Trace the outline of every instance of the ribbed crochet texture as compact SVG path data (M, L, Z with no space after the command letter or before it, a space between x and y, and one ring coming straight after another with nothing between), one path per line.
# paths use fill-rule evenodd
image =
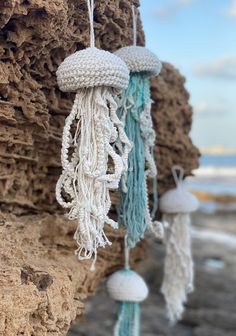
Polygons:
M107 289L110 297L117 301L140 302L146 299L148 293L148 289L142 277L135 272L129 269L123 269L112 274L109 278L107 282Z
M132 72L145 72L147 76L154 76L159 75L160 72L162 67L161 63L157 57L156 55L146 48L139 46L127 46L117 50L115 53L118 56L126 63L131 73Z
M72 92L76 91L80 88L84 88L102 86L106 86L122 90L127 87L129 78L129 71L124 61L115 55L107 51L101 50L94 47L78 51L66 58L61 64L56 72L58 84L61 90L65 92Z

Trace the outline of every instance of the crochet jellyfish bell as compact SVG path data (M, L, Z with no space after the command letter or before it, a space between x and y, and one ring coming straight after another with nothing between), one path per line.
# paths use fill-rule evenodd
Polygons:
M127 87L129 78L129 70L123 61L118 57L110 52L91 47L84 50L78 51L66 58L59 67L56 73L59 87L63 92L76 92L75 100L71 111L65 121L65 126L63 132L62 148L61 152L62 172L56 187L56 197L61 206L68 209L68 219L78 221L78 227L74 236L78 246L76 253L79 259L85 259L96 258L98 247L104 247L110 243L104 232L104 224L107 223L116 228L117 224L107 216L111 205L109 190L117 188L122 174L127 168L128 153L131 146L125 134L123 125L116 115L117 104L113 98L116 94ZM116 150L116 142L122 143L123 147L122 153ZM108 159L111 165L108 172Z
M110 52L92 47L89 48L75 52L75 53L67 57L60 65L56 73L57 77L57 80L60 90L66 92L76 92L80 89L103 86L114 88L121 91L127 87L129 78L129 71L125 63L118 57Z
M190 213L196 211L199 205L197 198L191 193L184 189L183 182L183 177L184 173L182 168L178 166L173 166L172 171L176 184L176 188L171 189L161 196L159 204L160 210L163 214L162 219L167 225L166 236L165 234L166 255L164 269L164 277L161 290L165 298L167 305L167 314L170 321L173 325L177 320L181 319L184 309L184 304L187 300L187 294L193 291L193 263L191 249L191 237L190 228L191 222L190 217Z
M121 48L115 52L127 65L130 71L130 79L128 87L125 91L121 99L118 110L118 115L121 120L125 122L125 131L129 139L133 143L133 147L129 155L128 164L128 170L123 179L121 197L119 208L119 223L127 229L128 244L131 248L143 237L147 227L155 231L149 209L147 183L147 178L150 177L156 180L157 170L153 155L153 148L155 144L155 133L153 126L151 115L150 80L150 76L157 76L161 70L161 63L155 54L143 47L134 45ZM158 235L162 236L162 230L159 222L159 226ZM153 192L157 192L156 185Z
M142 277L135 272L129 269L122 269L112 274L109 278L107 282L107 289L109 296L113 299L117 301L140 302L146 299L148 295L148 290L147 286Z
M152 52L146 48L141 46L131 45L133 46L129 46L123 47L116 51L115 54L121 58L127 65L131 73L140 73L140 72L144 74L148 77L156 76L160 73L162 66L160 61L156 55Z
M148 294L148 288L142 277L135 272L129 269L123 269L112 274L109 278L107 282L107 290L110 297L115 300L119 302L119 307L118 320L115 326L114 333L115 336L135 336L139 335L140 314L140 310L139 303L143 301L147 298Z
M175 188L170 190L163 194L163 195L160 199L160 209L163 213L170 214L174 214L178 213L187 214L196 211L198 207L198 201L196 197L192 194L183 188L183 187L179 185Z

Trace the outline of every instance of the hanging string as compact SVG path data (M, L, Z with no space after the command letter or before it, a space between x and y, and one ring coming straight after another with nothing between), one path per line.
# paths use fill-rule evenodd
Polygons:
M125 264L125 268L126 270L130 269L129 260L129 256L130 248L128 247L127 238L127 233L124 238L124 250Z
M181 186L183 181L184 175L184 170L181 166L175 165L174 165L171 170L172 170L172 174L176 185L177 187Z
M132 6L133 25L133 45L136 46L137 40L137 10L135 6L133 5Z
M94 22L93 18L94 8L94 0L87 0L88 13L89 17L90 25L90 46L91 48L95 47L95 43L94 28Z

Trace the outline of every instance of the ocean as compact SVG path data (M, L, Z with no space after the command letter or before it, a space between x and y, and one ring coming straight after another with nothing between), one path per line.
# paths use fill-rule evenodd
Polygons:
M214 197L215 196L226 196L235 197L235 202L217 202L213 200L201 202L201 207L203 211L212 212L218 210L222 210L229 211L236 210L236 155L203 155L200 159L200 168L194 171L194 177L188 178L186 182L188 189L199 192L210 194Z

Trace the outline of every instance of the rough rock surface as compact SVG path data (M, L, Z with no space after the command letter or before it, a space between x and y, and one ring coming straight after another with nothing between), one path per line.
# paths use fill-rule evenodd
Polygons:
M74 223L65 221L62 216L44 214L36 216L29 215L18 217L3 213L0 217L0 246L1 260L0 283L0 335L8 336L25 335L35 336L54 335L66 335L72 320L83 313L83 300L89 295L93 293L98 286L100 281L106 274L111 272L118 267L122 267L122 245L123 237L122 232L107 231L113 243L111 247L100 250L96 271L90 272L90 261L79 262L72 252L76 248L73 238L75 227ZM143 242L139 247L132 251L132 260L136 263L143 255Z
M60 92L56 84L55 71L64 58L76 50L88 46L88 29L87 6L85 0L2 0L0 4L0 189L1 210L3 218L1 222L1 234L0 317L0 335L8 336L23 335L65 335L70 324L77 314L82 314L82 301L93 291L104 276L121 265L122 260L120 232L110 233L115 243L108 249L100 253L96 273L89 273L87 263L78 263L73 255L74 243L72 238L73 224L64 220L62 212L55 200L54 190L56 181L60 173L60 157L61 135L65 117L70 109L73 99L73 95ZM184 80L171 65L165 64L161 76L152 82L152 91L154 100L153 113L158 133L157 143L159 147L156 151L159 169L159 182L161 192L171 184L170 167L173 163L181 163L188 175L197 165L198 152L189 139L192 112L188 102L188 95L184 87ZM138 1L116 0L96 2L95 15L96 46L113 51L132 42L132 27L131 4L138 5ZM144 44L144 34L139 20L138 29L138 44ZM140 249L137 250L135 259L140 258Z
M177 164L183 167L186 175L191 175L191 171L196 168L198 164L198 160L197 160L199 153L192 143L189 134L192 122L192 108L188 103L189 95L184 86L185 82L185 78L180 75L179 71L169 64L163 62L163 68L160 76L152 80L152 98L154 102L152 108L154 125L157 133L155 152L158 170L158 192L160 194L172 186L173 186L173 179L171 171L171 167L176 164Z

